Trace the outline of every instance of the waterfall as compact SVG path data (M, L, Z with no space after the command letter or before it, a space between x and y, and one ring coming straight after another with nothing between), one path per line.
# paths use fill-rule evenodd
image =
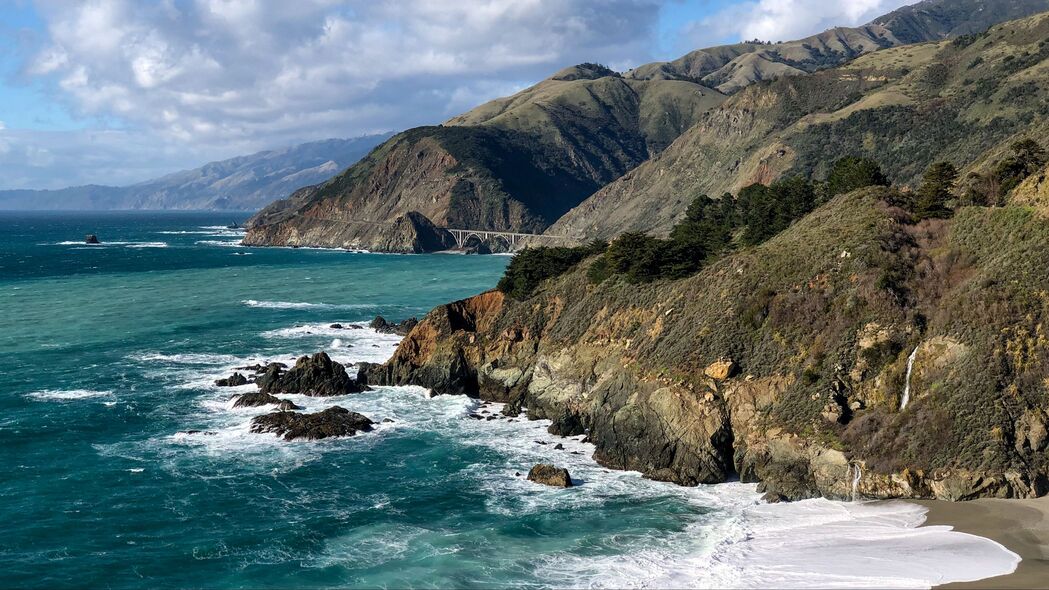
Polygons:
M858 488L862 474L862 469L859 463L852 463L853 472L853 476L851 484L851 497L852 501L856 501L858 498Z
M905 384L901 400L900 408L901 412L906 406L910 398L910 388L912 371L915 358L919 348L917 345L908 358L906 369Z

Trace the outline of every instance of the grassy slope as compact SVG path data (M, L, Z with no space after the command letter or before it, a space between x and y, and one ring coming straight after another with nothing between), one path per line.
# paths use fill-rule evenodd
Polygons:
M944 159L963 167L979 168L999 157L1013 138L1021 136L1043 137L1049 125L1049 14L999 25L970 44L946 42L888 49L864 56L844 66L805 77L796 77L752 86L730 98L672 144L667 150L595 194L552 227L548 233L589 238L610 236L628 230L666 232L695 195L735 191L752 182L766 182L784 174L824 175L831 161L847 153L875 158L896 183L911 185L931 162Z

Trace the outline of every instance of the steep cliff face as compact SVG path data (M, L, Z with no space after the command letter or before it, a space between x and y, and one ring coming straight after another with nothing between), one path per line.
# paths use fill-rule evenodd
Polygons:
M416 128L397 135L338 177L264 209L249 224L247 242L256 245L303 245L336 247L349 243L372 243L396 217L416 210L441 227L538 233L592 193L662 149L725 96L692 82L665 80L629 80L598 66L585 64L568 69L516 95L488 103L441 126Z
M1049 279L1044 272L1049 221L1025 207L964 208L952 219L910 223L905 213L886 204L890 191L869 189L835 199L765 244L723 258L692 278L634 286L613 278L595 286L586 279L586 265L548 283L529 299L519 302L494 291L435 309L409 334L389 363L362 367L361 373L372 384L420 384L441 393L460 393L526 407L529 416L553 419L552 432L567 435L586 433L596 447L595 459L610 467L638 470L653 478L685 484L723 481L737 473L744 481L759 481L772 498L835 497L1026 497L1046 493L1049 348L1044 333L1049 314Z
M755 182L768 182L788 174L824 178L830 164L843 155L867 156L878 162L891 180L900 185L914 184L930 163L943 160L976 170L1020 136L1043 137L1049 129L1049 90L1044 73L1049 59L1049 13L995 26L988 33L956 40L887 49L859 57L848 64L802 77L792 77L746 87L706 115L665 150L591 196L547 230L549 234L583 239L608 238L625 231L667 232L697 194L715 197Z

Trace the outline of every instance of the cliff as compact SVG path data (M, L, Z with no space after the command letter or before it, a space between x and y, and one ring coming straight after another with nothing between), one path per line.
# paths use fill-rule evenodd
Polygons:
M1026 205L960 208L952 219L913 222L905 212L889 205L891 189L866 189L836 198L764 244L729 254L690 278L636 285L614 278L594 286L586 277L587 261L520 302L495 291L436 308L406 337L389 363L362 367L361 374L372 384L419 384L441 393L464 394L527 408L529 418L552 418L551 431L562 435L586 434L596 446L595 459L612 468L639 470L649 477L687 485L720 482L733 477L759 482L770 498L848 497L956 499L1039 496L1049 491L1046 423L1049 404L1049 342L1044 333L1049 313L1048 220Z

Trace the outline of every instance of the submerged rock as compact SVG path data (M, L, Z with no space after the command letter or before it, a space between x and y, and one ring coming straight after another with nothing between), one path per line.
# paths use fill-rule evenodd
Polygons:
M567 469L558 467L548 464L537 464L528 472L527 480L550 486L567 488L572 486L570 475Z
M288 441L299 439L316 440L333 437L352 436L359 432L371 432L374 422L365 416L338 406L334 406L321 412L306 414L294 412L276 412L253 418L251 425L251 433L274 433Z
M405 320L399 323L389 323L383 316L379 315L370 323L369 327L380 333L390 334L394 334L402 336L406 336L418 323L417 319L413 317Z
M232 376L216 380L214 385L222 387L229 387L245 385L249 383L248 379L245 376L238 372L234 372Z
M350 377L341 364L334 361L323 351L311 356L302 356L293 367L285 371L277 364L271 364L263 375L257 379L261 392L270 394L279 393L299 393L312 396L331 396L362 392L370 389L365 385Z

